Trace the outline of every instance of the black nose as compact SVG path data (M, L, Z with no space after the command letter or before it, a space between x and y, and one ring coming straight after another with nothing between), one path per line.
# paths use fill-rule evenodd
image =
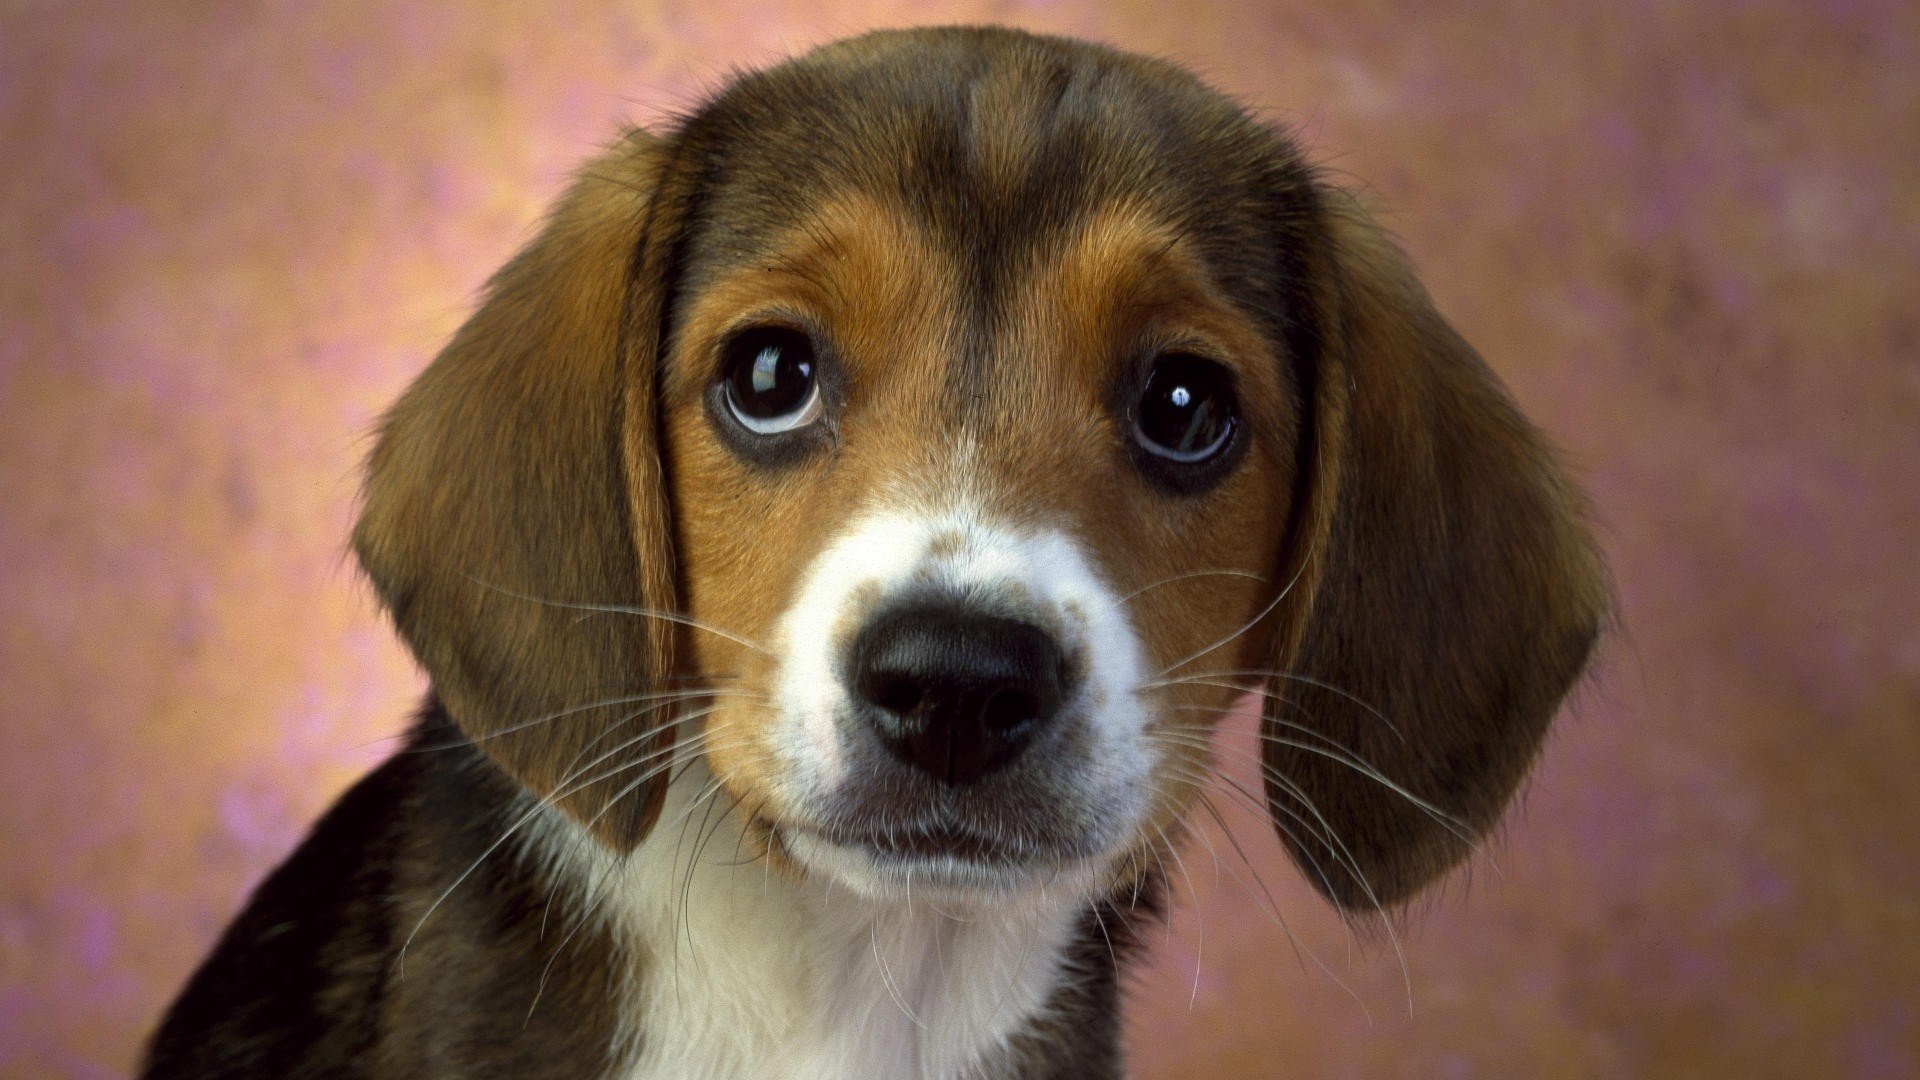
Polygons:
M866 712L882 743L901 760L950 785L968 785L1012 762L1059 710L1062 697L1062 657L1052 635L1028 623L970 612L950 606L916 606L881 615L861 631L853 646L851 672L854 692L872 707Z

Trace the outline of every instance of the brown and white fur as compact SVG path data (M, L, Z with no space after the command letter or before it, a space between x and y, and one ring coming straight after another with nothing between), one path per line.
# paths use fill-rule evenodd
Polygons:
M1279 133L1171 65L1080 43L985 28L875 33L739 79L665 133L632 132L582 171L539 235L495 277L485 302L388 415L371 460L355 551L434 689L408 747L346 796L257 894L175 1005L150 1047L147 1076L765 1078L1119 1076L1118 979L1140 924L1157 918L1163 863L1210 768L1208 734L1239 694L1264 693L1265 808L1307 879L1338 906L1391 907L1464 858L1502 813L1606 617L1605 576L1567 480L1485 365L1435 312L1395 247ZM1225 434L1175 460L1153 434L1204 406L1188 432ZM773 401L798 386L805 403L766 422Z

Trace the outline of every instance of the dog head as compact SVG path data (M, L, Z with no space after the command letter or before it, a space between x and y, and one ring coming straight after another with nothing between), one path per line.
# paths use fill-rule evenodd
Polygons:
M1265 807L1313 885L1342 906L1394 903L1461 859L1501 813L1595 640L1607 602L1601 566L1562 473L1483 363L1435 312L1399 253L1346 194L1321 182L1288 140L1174 66L1087 45L990 29L872 34L739 79L665 135L635 132L583 170L538 237L494 278L485 303L393 409L373 455L356 550L455 721L505 771L622 851L653 826L671 768L699 754L778 866L884 896L907 884L959 896L999 895L1039 883L1091 892L1167 841L1207 774L1211 725L1248 688L1264 693Z

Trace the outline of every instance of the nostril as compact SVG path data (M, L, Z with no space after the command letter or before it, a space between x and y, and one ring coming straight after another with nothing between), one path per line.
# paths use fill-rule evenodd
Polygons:
M1006 688L994 693L986 700L980 714L981 725L987 733L1006 735L1015 733L1023 726L1044 718L1039 696L1020 688Z
M925 693L923 684L912 677L882 674L867 680L867 685L861 686L861 696L880 708L901 717L913 714L921 706Z

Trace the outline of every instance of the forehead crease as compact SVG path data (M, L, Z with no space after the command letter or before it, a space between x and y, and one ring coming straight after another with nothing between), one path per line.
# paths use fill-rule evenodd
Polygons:
M948 391L962 417L979 410L997 368L1007 361L1005 338L1032 305L1032 280L1061 259L1064 249L1092 237L1118 245L1128 217L1141 233L1149 219L1167 220L1182 203L1162 152L1175 121L1137 100L1139 88L1108 78L1094 65L1049 58L1046 62L1006 65L982 74L955 96L954 109L914 132L920 148L903 156L898 182L910 205L943 243L958 271L957 326L962 332L948 373ZM1169 207L1162 215L1149 212L1152 203ZM1115 216L1116 204L1129 209Z
M1028 260L1008 283L996 320L998 341L1005 347L1058 361L1074 355L1084 362L1108 359L1107 354L1124 343L1128 327L1170 288L1184 281L1190 266L1169 257L1181 236L1165 218L1135 201L1122 199L1089 211L1081 222L1058 238L1045 257Z
M843 189L829 194L796 218L772 247L774 258L796 271L806 271L833 288L835 301L848 305L871 298L850 293L849 286L862 286L879 298L898 299L902 293L926 291L946 274L941 259L916 220L888 202L855 189Z
M1198 348L1227 357L1252 358L1268 351L1255 323L1221 289L1214 266L1200 253L1189 230L1167 213L1140 200L1121 197L1089 211L1082 222L1061 238L1050 257L1034 260L1008 291L1000 339L1005 355L1032 355L1054 372L1072 370L1092 387L1114 377L1137 349ZM1037 387L1014 371L994 380L997 390L1016 384L1019 392L1032 393Z
M1036 261L1028 276L1029 286L1045 283L1056 294L1072 294L1085 299L1122 300L1137 294L1149 284L1149 275L1171 273L1184 277L1197 272L1188 258L1180 226L1138 199L1114 200L1089 213L1079 227L1062 241L1054 258ZM1029 304L1044 301L1032 287L1022 291Z

